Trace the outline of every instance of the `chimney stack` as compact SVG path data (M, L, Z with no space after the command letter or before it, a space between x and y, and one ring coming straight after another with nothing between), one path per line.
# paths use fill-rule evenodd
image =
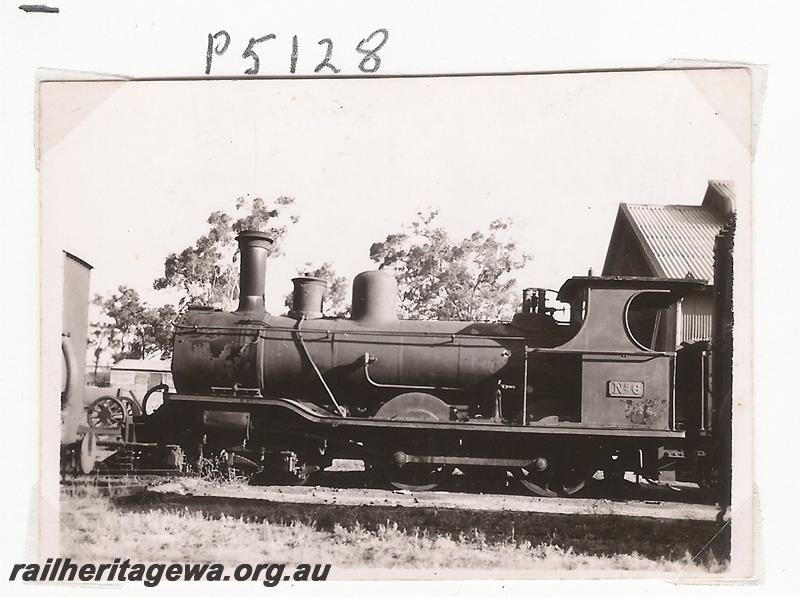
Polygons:
M327 289L327 282L323 279L307 275L298 277L292 279L293 285L292 306L289 316L299 318L305 316L306 319L318 319L323 317L323 302L325 293Z
M240 285L238 313L265 313L265 302L264 297L266 260L270 246L274 241L264 232L256 231L242 231L236 238L239 244L240 258Z

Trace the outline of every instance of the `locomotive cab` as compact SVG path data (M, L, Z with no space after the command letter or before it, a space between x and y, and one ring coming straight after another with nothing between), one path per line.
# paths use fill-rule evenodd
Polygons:
M666 431L675 430L675 393L674 382L675 360L675 341L674 322L677 302L688 293L703 287L704 281L684 279L664 279L633 277L588 277L573 277L563 285L558 299L575 304L579 301L585 314L580 330L570 341L554 349L534 351L580 355L581 403L581 424L601 427L640 428Z

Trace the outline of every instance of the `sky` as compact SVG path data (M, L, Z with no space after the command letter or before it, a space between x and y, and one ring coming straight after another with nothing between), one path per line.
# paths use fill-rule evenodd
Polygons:
M168 292L152 290L152 281L163 273L164 257L191 244L207 230L206 218L213 210L233 211L237 196L294 197L301 221L292 227L283 247L285 255L268 263L266 295L268 310L280 313L293 276L306 263L329 261L350 280L361 270L374 268L368 248L428 207L440 210L439 221L458 239L500 217L511 218L520 248L534 258L517 276L519 286L558 287L571 275L600 274L619 203L700 204L709 179L733 180L740 199L748 197L750 182L750 98L748 74L740 70L709 70L425 78L185 81L46 83L39 90L39 147L41 231L50 246L58 246L92 263L91 291L107 295L123 283L136 289L154 306L175 299Z

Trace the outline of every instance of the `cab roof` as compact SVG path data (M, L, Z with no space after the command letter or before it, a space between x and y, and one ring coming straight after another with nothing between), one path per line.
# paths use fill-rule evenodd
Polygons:
M668 278L633 276L576 276L569 279L563 284L558 293L558 300L566 302L575 297L586 288L620 288L650 290L667 290L682 297L691 292L704 290L708 282L704 279L686 278Z

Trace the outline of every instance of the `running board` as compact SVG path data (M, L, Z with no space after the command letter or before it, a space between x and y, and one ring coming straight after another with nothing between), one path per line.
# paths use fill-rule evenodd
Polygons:
M596 436L664 439L685 439L685 431L658 430L642 428L608 427L594 427L577 423L563 424L531 424L526 426L484 422L478 423L467 421L409 421L337 416L313 404L285 398L256 398L232 396L170 394L165 397L165 404L178 403L212 409L245 410L271 408L282 408L290 411L311 423L337 428L344 427L366 429L401 429L454 431L509 434L580 436L591 437Z

